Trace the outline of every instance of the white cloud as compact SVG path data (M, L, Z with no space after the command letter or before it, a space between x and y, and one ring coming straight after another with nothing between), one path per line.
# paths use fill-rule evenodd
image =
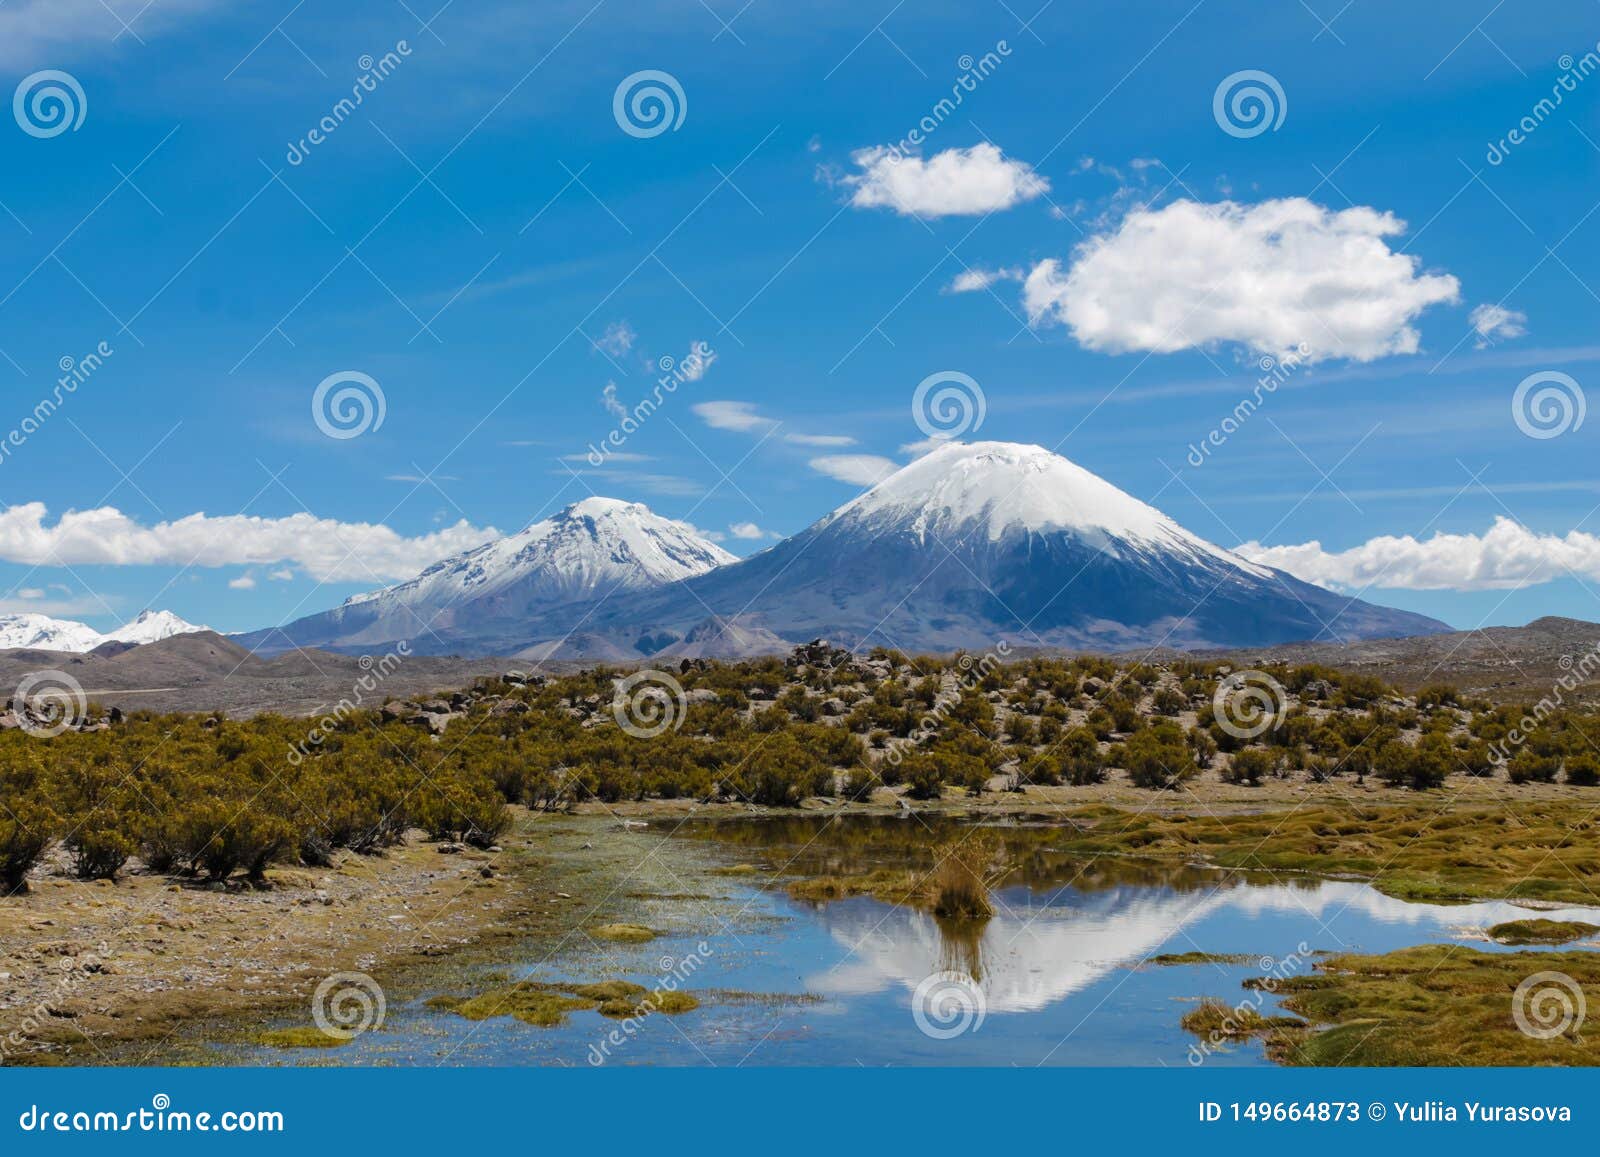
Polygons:
M247 572L247 573L228 580L227 586L231 589L242 590L250 590L255 588L256 584L256 580L253 575Z
M1418 351L1419 335L1411 323L1429 305L1457 300L1460 285L1453 275L1419 273L1420 259L1391 250L1386 239L1404 231L1406 225L1392 214L1363 206L1335 212L1300 197L1247 205L1226 201L1208 205L1183 199L1159 209L1135 208L1115 230L1093 236L1078 247L1066 272L1054 258L1038 263L1026 278L1022 300L1033 323L1064 323L1084 347L1109 352L1146 351L1171 352L1228 341L1283 358L1305 345L1310 360L1338 357L1362 361Z
M957 294L982 291L1003 280L1022 281L1024 276L1024 271L1016 267L1006 267L991 270L979 268L970 268L957 275L942 291L948 294Z
M463 521L430 534L407 537L382 524L340 522L303 513L277 518L238 515L210 516L203 513L145 526L111 506L62 514L54 525L45 526L46 505L35 502L0 509L0 560L34 566L133 565L221 567L291 563L321 581L360 582L409 579L435 561L501 536L493 527L477 528Z
M627 354L632 348L637 335L625 319L609 324L602 335L592 343L595 349L613 357L620 357Z
M626 420L629 416L629 410L618 400L616 382L608 382L603 389L601 395L601 403L610 414L619 421Z
M901 154L881 146L853 152L852 159L862 172L842 178L844 184L854 190L849 203L855 208L888 208L903 215L938 217L950 215L980 215L1006 209L1044 194L1051 186L1025 162L1005 159L999 148L986 142L967 149L950 148L929 158Z
M791 433L784 436L785 441L793 444L820 447L842 447L856 444L857 440L853 437L844 435L808 434Z
M1484 303L1475 307L1469 315L1469 321L1479 338L1476 348L1485 348L1498 338L1507 339L1523 336L1526 332L1526 314L1497 304Z
M695 404L690 409L708 425L715 429L744 433L764 431L778 424L775 420L759 415L753 403L734 401L709 401Z
M915 457L920 457L942 446L949 444L952 439L936 437L930 437L914 442L899 445L899 454Z
M295 577L294 569L285 567L272 570L268 572L268 578L273 581L278 581L283 582L292 581Z
M773 539L782 538L780 534L762 528L753 522L746 521L729 524L729 533L736 539L750 540Z
M123 35L123 21L128 23L140 39L147 39L165 24L175 23L178 17L218 6L215 0L165 0L160 5L121 0L109 6L101 0L18 0L0 9L0 67L27 67L49 62L45 59L67 46L98 50L110 48L116 36Z
M1499 517L1484 534L1437 534L1423 542L1409 536L1383 536L1343 551L1327 552L1317 540L1299 545L1265 547L1255 541L1236 548L1236 552L1253 561L1278 568L1310 582L1347 588L1443 589L1462 590L1501 589L1546 582L1573 574L1585 579L1600 580L1600 537L1575 530L1564 536L1535 533L1508 518Z
M859 454L855 455L829 455L810 459L809 464L812 469L839 481L864 486L873 486L899 469L899 465L890 459L872 455Z
M583 471L610 484L634 486L654 494L677 497L697 496L704 493L704 487L693 480L680 476L605 469Z

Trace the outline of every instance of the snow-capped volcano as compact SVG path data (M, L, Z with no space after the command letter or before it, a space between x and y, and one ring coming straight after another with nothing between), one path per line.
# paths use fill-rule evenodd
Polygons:
M801 532L741 562L680 524L636 504L591 498L517 534L436 564L410 582L352 599L332 611L238 639L262 651L302 645L364 650L406 639L415 650L619 661L653 656L729 656L780 651L817 635L853 647L893 646L910 652L1010 646L1110 650L1146 647L1256 646L1288 641L1428 634L1449 629L1435 620L1342 597L1215 546L1084 468L1038 446L983 442L940 446Z
M81 622L57 619L34 613L0 615L0 649L35 649L85 653L108 642L139 644L157 641L174 635L209 630L187 622L171 612L146 610L135 619L108 633L102 633Z
M1122 557L1168 553L1191 556L1201 565L1226 564L1265 578L1270 572L1192 534L1165 515L1067 459L1037 446L996 442L969 444L951 442L932 450L812 527L868 535L909 534L929 543L962 542L976 534L996 543L1016 533L1069 534L1095 550Z
M802 532L755 556L659 591L591 610L583 630L618 640L685 638L695 631L697 654L720 653L702 628L714 616L734 627L724 654L740 654L749 638L799 641L820 635L851 646L887 645L910 651L992 647L1002 638L1012 646L1115 650L1138 647L1246 646L1315 638L1340 639L1431 633L1449 629L1433 619L1344 598L1238 556L1187 531L1165 515L1081 467L1038 446L983 442L940 446ZM571 625L558 619L541 626L546 637L558 637Z
M240 636L239 641L257 649L278 650L290 645L351 648L407 639L417 651L496 649L495 641L520 636L529 621L558 607L612 599L695 576L737 559L684 524L661 517L642 504L592 496L519 532L434 564L408 582L353 597L334 610L295 621L284 627Z

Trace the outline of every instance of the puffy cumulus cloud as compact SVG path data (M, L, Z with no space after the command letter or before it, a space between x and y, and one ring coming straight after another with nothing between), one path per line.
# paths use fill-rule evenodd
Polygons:
M849 203L855 208L888 208L905 216L936 217L955 215L981 215L1009 208L1045 194L1051 186L1025 162L1004 158L999 147L986 143L965 149L951 148L926 159L880 146L854 152L851 159L861 171L843 178L843 183L853 190Z
M250 590L256 588L257 582L252 573L247 573L228 580L227 586L231 589L240 590Z
M1600 537L1575 530L1563 536L1537 534L1508 518L1499 517L1484 534L1437 534L1423 542L1411 536L1382 536L1340 552L1326 552L1319 541L1268 548L1255 541L1236 548L1236 552L1257 563L1275 567L1312 583L1349 588L1441 589L1464 590L1502 589L1546 582L1572 574L1582 578L1600 580Z
M1484 348L1498 339L1516 338L1526 334L1526 314L1495 304L1486 303L1476 306L1469 315L1469 322L1478 336L1478 348Z
M873 486L900 468L894 461L880 456L861 454L845 455L826 455L811 459L808 463L812 469L836 480L860 486Z
M752 522L737 522L729 524L729 532L735 539L750 540L774 539L783 537L775 532L767 530Z
M1453 275L1421 273L1419 258L1393 251L1386 240L1404 231L1406 225L1392 214L1363 206L1335 212L1301 197L1245 205L1229 201L1207 204L1183 199L1158 209L1136 208L1114 229L1082 242L1065 271L1056 259L1043 260L1030 271L1023 288L1023 302L1033 324L1062 323L1084 347L1109 352L1148 351L1167 353L1227 341L1283 358L1305 345L1312 361L1335 357L1361 361L1418 351L1420 336L1411 323L1426 307L1459 299L1459 283Z
M463 520L436 532L409 538L382 524L340 522L303 513L277 518L237 515L211 516L201 513L146 526L110 506L64 513L53 525L46 525L47 507L42 503L25 503L0 510L0 560L34 566L137 565L220 567L292 563L317 580L359 582L409 579L435 561L501 537L495 528L475 528Z

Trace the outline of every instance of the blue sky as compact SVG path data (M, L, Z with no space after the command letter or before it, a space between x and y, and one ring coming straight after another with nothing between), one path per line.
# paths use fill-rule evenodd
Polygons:
M1467 625L1520 623L1549 612L1597 619L1595 417L1554 437L1529 437L1512 416L1517 386L1532 374L1565 374L1579 394L1598 379L1600 76L1582 72L1600 37L1600 8L1562 4L1192 3L807 3L448 3L231 3L14 0L0 11L0 65L13 88L43 69L68 73L83 94L77 129L24 131L27 107L0 130L0 369L13 430L54 390L62 359L112 352L0 461L0 610L40 610L108 627L151 604L232 631L320 610L497 528L506 533L592 492L633 499L717 534L738 554L798 530L860 491L862 478L924 437L911 410L917 383L940 371L969 374L985 400L980 437L1048 445L1225 546L1292 547L1305 576L1358 589L1388 566L1367 597ZM1261 360L1337 287L1372 284L1375 317L1308 326L1313 353L1197 466L1190 454L1254 390ZM1306 198L1313 236L1287 270L1255 269L1184 307L1186 263L1247 250L1270 205ZM311 414L317 384L345 370L368 375L384 396L383 424L348 439L326 436ZM699 342L714 353L598 472L581 459L617 425L605 394L630 407ZM670 74L681 91L681 124L653 136L626 132L613 110L619 83L644 69ZM1213 108L1219 84L1243 69L1268 73L1283 94L1275 129L1228 133ZM301 143L387 52L395 62L319 143ZM1140 338L1138 313L1178 302L1184 323L1171 341ZM937 122L912 158L874 170L871 152L901 141L926 116ZM994 63L948 115L934 109L987 53ZM1347 555L1387 535L1421 539L1412 552ZM50 537L71 510L102 511L95 526ZM1535 125L1491 163L1490 149L1528 116ZM182 525L197 514L267 520ZM1218 305L1215 332L1186 332ZM1536 112L1566 76L1561 106ZM1084 322L1106 300L1128 309Z

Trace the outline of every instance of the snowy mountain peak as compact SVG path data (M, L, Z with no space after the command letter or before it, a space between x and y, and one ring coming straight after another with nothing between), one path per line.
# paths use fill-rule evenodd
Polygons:
M176 635L209 630L208 627L193 624L166 610L147 610L139 614L135 619L104 635L102 641L113 641L140 644L157 641Z
M60 620L38 613L18 613L0 616L0 649L35 649L77 652L87 652L104 641L100 633L83 623L69 620Z
M948 442L901 469L829 517L830 522L860 522L880 529L895 524L919 538L964 536L979 528L992 543L1011 533L1067 533L1106 553L1177 549L1186 554L1201 553L1264 577L1268 571L1196 536L1164 514L1066 458L1036 445L990 441L970 443Z
M27 613L0 615L0 649L20 648L85 653L107 642L142 644L180 634L210 629L189 623L170 612L145 610L134 620L104 635L82 622L55 619L41 614Z
M590 496L516 533L432 565L411 581L347 599L341 611L360 614L379 630L402 630L402 638L438 632L467 617L513 620L549 606L603 597L614 592L646 589L701 574L737 558L704 538L689 525L659 516L643 504Z

